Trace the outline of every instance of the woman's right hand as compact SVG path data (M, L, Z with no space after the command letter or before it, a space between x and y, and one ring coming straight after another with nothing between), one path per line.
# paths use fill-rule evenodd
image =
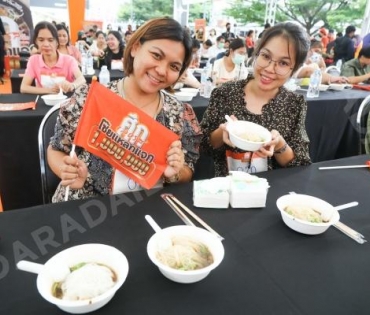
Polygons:
M79 189L83 187L88 175L88 170L86 165L83 161L78 159L76 155L72 156L74 157L66 156L63 159L63 163L60 167L60 172L61 184L64 186L69 186L73 189Z
M224 143L231 147L235 147L235 146L230 140L229 136L229 132L227 130L227 126L228 122L224 123L219 126L222 130L222 138ZM233 121L237 121L238 119L233 115L230 116L230 117Z
M54 84L50 89L50 94L55 94L59 93L60 89L60 88L59 84Z

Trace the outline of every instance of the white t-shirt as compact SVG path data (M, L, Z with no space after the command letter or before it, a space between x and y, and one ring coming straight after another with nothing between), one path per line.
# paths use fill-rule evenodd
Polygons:
M222 58L215 61L213 67L213 74L212 76L215 83L218 79L222 79L226 80L224 81L245 79L246 78L248 74L248 70L247 69L243 63L239 66L235 66L233 70L229 72L230 71L227 71L225 67L224 58Z

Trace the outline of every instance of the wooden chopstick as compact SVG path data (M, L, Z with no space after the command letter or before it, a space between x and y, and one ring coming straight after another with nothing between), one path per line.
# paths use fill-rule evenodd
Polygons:
M174 211L182 220L186 225L195 226L195 225L185 214L170 198L168 194L161 194L161 196L165 201Z
M174 196L171 194L165 194L167 195L167 199L171 199L176 203L186 212L190 215L199 223L210 232L212 233L222 240L225 239L220 235L205 222L192 211L181 202Z

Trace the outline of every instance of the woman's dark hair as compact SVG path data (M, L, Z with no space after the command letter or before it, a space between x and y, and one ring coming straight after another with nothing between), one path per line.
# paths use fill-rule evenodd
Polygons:
M66 26L62 24L57 24L56 27L57 31L62 30L64 30L67 34L67 38L68 38L66 46L69 46L70 44L70 39L69 32Z
M102 31L97 31L95 34L95 38L99 38L97 37L102 34L104 37L105 38L106 38L106 34Z
M208 40L205 41L204 44L210 47L213 45L212 41L208 39Z
M56 27L52 23L45 21L41 21L36 25L34 29L33 42L36 48L39 48L36 42L40 30L44 29L48 29L51 33L53 38L57 41L57 45L59 46L59 42L58 35Z
M292 68L292 73L298 70L305 60L310 46L310 41L309 36L307 32L304 28L297 24L290 22L283 22L285 23L280 23L264 31L263 35L254 51L254 56L258 55L260 51L267 43L270 39L277 37L281 37L285 38L288 42L288 48L290 43L293 45L293 49L296 53L295 58L295 62L293 70Z
M192 49L197 48L195 49L200 49L200 41L195 38L193 38L192 41Z
M247 37L248 37L255 32L253 31L255 30L249 30L247 33Z
M246 47L245 42L245 41L240 38L237 38L231 41L228 49L225 54L225 56L229 56L230 54L230 50L236 51L234 50L244 47Z
M190 64L192 56L192 41L188 32L175 20L171 18L165 17L150 20L143 25L133 33L132 37L128 43L124 53L124 71L127 76L133 73L133 63L134 59L131 55L131 52L134 46L138 43L143 44L147 41L165 39L183 43L185 54L182 67L179 73L179 78Z
M109 30L108 35L112 35L118 40L119 44L119 53L123 58L124 54L125 47L121 34L117 31L110 31ZM100 68L103 64L107 65L107 67L110 71L111 67L111 63L113 55L114 54L109 47L108 45L106 49L105 60L105 62L100 64L99 66Z

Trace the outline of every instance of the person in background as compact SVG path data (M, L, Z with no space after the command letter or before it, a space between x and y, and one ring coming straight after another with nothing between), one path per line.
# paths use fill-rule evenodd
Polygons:
M199 51L200 47L200 43L197 39L193 38L192 41L192 59L189 67L192 68L199 68L200 66L200 55Z
M247 70L244 63L247 52L244 40L238 38L233 40L230 45L229 49L226 53L224 57L215 61L213 66L212 77L214 83L217 86L228 81L234 80L245 79L247 75Z
M118 31L110 31L107 36L107 49L106 47L104 59L99 65L99 69L100 68L104 65L106 65L109 70L123 70L123 63L122 63L124 52L124 47L125 49L124 43L120 34Z
M129 32L126 32L125 34L124 41L126 45L127 45L127 44L132 36L133 33Z
M60 24L57 24L56 26L58 34L59 43L58 50L59 53L68 55L73 57L77 60L78 64L81 64L81 54L79 50L75 46L70 44L70 40L69 33L67 29L64 25Z
M75 45L80 52L84 51L88 51L90 47L90 46L86 41L86 36L85 32L81 30L82 31L79 31L77 35L78 35L77 41L76 41Z
M355 44L353 40L353 38L355 34L356 28L352 25L351 25L347 27L345 32L345 36L341 37L337 37L335 41L336 43L334 47L334 63L337 63L338 59L343 61L343 63L354 58L355 48Z
M107 88L129 102L178 135L180 139L173 142L167 150L167 166L163 175L163 180L167 183L187 182L191 180L195 164L199 156L199 145L201 137L200 127L193 110L190 105L181 103L174 96L162 91L174 84L189 66L191 59L191 39L178 22L171 18L157 18L149 21L135 31L125 50L124 61L125 78L109 82ZM89 91L89 85L82 85L75 93L66 104L61 107L55 128L55 134L51 139L47 154L47 160L52 170L61 180L53 198L53 202L59 202L64 200L66 186L70 186L69 199L79 199L110 194L112 190L124 192L129 191L124 184L117 188L113 180L117 172L113 167L98 157L80 148L76 152L75 156L69 157L77 125ZM126 178L127 184L130 179Z
M271 26L271 24L270 23L266 23L264 26L264 30L258 35L258 39L262 38L263 35L265 31L269 29Z
M357 84L362 82L366 83L370 83L370 46L361 49L359 53L358 58L355 58L344 63L341 70L341 76L345 76L350 84Z
M222 33L222 35L226 40L228 40L226 39L231 40L236 38L235 34L232 32L231 31L231 25L228 21L226 24L226 31Z
M193 74L192 69L190 69L188 68L182 75L176 83L173 88L175 91L184 87L199 88L201 87L201 83L199 81Z
M21 93L38 94L58 94L61 88L65 92L72 92L78 87L86 82L78 66L76 59L68 55L62 54L58 52L59 39L57 29L49 22L44 21L38 23L35 27L34 32L33 43L38 49L40 53L31 56L28 61L26 70L20 87ZM37 86L32 86L33 80L35 80Z
M322 48L322 53L325 53L327 48L328 42L329 44L329 39L327 35L327 30L323 27L321 27L319 31L319 34L321 38Z
M307 55L307 57L303 65L297 70L293 76L293 78L302 79L306 78L310 78L311 75L316 69L320 69L322 73L322 79L321 84L329 84L333 83L344 84L348 83L348 79L346 77L337 75L332 75L325 72L326 68L325 62L322 56L322 51L323 47L321 41L316 40L312 40L310 45L310 49Z
M212 46L213 45L211 41L212 40L207 39L206 41L201 44L200 51L200 55L201 59L209 59L209 50Z
M212 43L214 45L216 44L217 36L216 31L213 27L209 32L209 34L208 38Z
M97 63L98 67L99 69L100 67L100 63L105 61L104 60L105 56L105 52L107 48L106 36L104 32L100 31L97 31L96 35L96 39L90 47L90 51Z
M224 51L221 52L217 54L216 59L216 60L219 59L223 58L228 50L230 46L231 41L228 39L227 38L224 42Z
M255 45L254 38L254 32L253 30L249 30L246 37L245 42L247 49L247 54L248 56L252 56L254 49Z
M218 54L223 52L225 51L224 47L225 43L225 38L222 36L218 36L216 39L216 44L209 48L208 53L210 59L215 58L216 58Z
M226 176L231 171L240 170L252 173L278 168L311 164L309 153L309 140L305 128L307 104L303 96L287 90L284 85L292 75L304 62L310 45L308 35L305 29L294 23L287 22L275 25L266 31L255 50L255 61L253 67L253 72L248 75L247 79L228 82L213 90L211 96L209 104L204 114L201 124L203 136L200 148L213 157L215 165L215 176ZM256 152L246 152L236 148L230 141L225 122L225 115L229 115L234 119L249 121L260 125L270 130L272 139Z

